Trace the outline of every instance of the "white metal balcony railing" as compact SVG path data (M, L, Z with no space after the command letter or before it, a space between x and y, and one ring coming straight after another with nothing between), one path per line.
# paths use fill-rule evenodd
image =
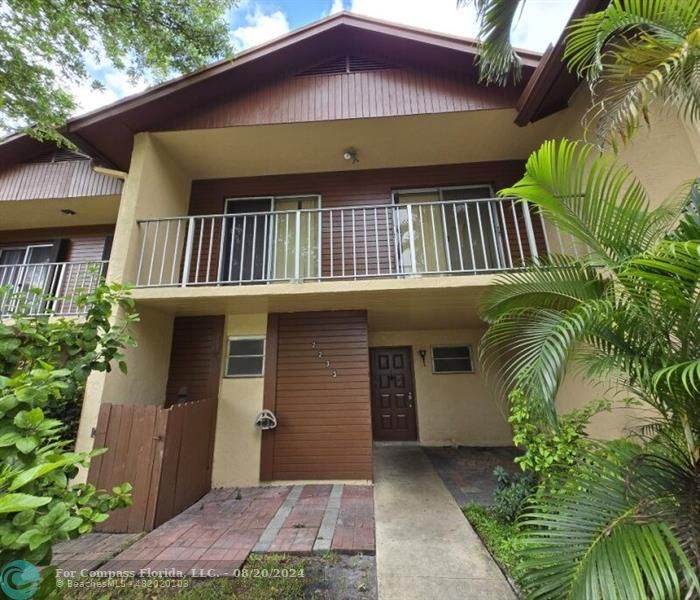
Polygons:
M105 272L108 261L92 261L90 262L64 262L0 265L0 315L22 314L37 315L47 314L68 315L84 314L86 307L76 305L76 295L94 291Z
M488 198L475 200L315 209L149 219L140 221L141 247L136 285L140 287L218 285L414 276L488 273L520 268L538 256L551 252L576 252L575 244L569 241L565 244L557 230L558 248L551 248L548 231L555 231L531 207L513 200Z

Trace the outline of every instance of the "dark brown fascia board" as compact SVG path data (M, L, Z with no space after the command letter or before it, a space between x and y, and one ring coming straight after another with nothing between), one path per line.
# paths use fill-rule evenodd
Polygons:
M580 83L579 77L569 71L563 60L566 44L566 32L572 21L581 18L587 14L600 11L610 4L610 0L579 0L565 28L555 45L548 48L523 91L516 105L517 114L515 123L521 127L545 117L568 106L568 101ZM542 107L546 98L548 107Z
M346 12L342 12L298 29L269 42L242 52L231 59L226 59L194 72L158 85L138 94L125 98L105 107L72 120L67 125L67 131L73 131L128 111L192 85L204 81L278 51L283 50L299 42L342 25L366 31L398 37L406 40L439 46L443 48L473 55L478 53L478 43L473 39L447 35L388 22ZM540 63L541 54L518 50L524 65L533 68Z

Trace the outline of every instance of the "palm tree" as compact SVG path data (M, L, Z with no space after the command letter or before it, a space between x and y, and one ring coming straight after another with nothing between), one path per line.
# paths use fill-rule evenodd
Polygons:
M551 425L556 428L555 397L570 361L578 362L587 378L608 378L655 410L656 418L643 445L621 444L600 447L584 464L537 496L523 516L523 583L532 598L678 598L700 594L700 404L700 224L697 211L700 204L698 188L651 210L645 189L627 168L589 144L565 141L547 142L528 159L524 178L501 193L535 205L548 221L577 240L578 256L550 256L522 271L504 274L485 297L483 315L490 325L479 350L486 371L498 372L505 387L519 387Z
M604 10L588 14L573 23L568 31L565 58L571 70L587 80L591 88L594 101L589 120L595 123L598 141L602 143L613 143L616 136L626 139L644 122L649 122L649 110L652 103L676 112L693 123L700 123L700 0L612 0ZM511 44L510 34L514 23L527 0L458 0L458 5L474 4L481 24L479 37L481 41L480 62L482 77L489 82L505 83L511 73L517 81L520 73L519 59Z

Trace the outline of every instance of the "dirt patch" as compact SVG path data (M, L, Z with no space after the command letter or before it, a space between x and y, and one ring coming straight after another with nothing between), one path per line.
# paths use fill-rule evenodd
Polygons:
M377 594L376 561L375 557L361 554L353 555L345 555L330 553L325 555L305 557L305 578L306 584L304 597L310 600L376 600Z

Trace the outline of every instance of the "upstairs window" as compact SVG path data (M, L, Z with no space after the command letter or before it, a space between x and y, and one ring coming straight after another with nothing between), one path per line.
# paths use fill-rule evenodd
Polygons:
M473 373L473 367L470 345L447 345L445 346L432 346L432 353L433 373L438 374L465 373Z
M265 344L265 337L236 337L234 338L229 338L226 368L226 377L258 377L263 375Z

